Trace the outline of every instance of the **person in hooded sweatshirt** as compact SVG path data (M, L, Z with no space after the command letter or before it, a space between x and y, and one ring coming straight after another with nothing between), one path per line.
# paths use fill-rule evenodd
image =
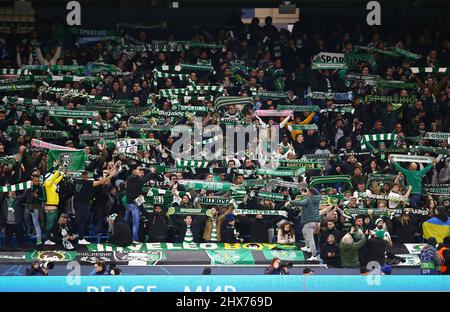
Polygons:
M314 154L318 155L322 155L326 156L331 154L330 148L329 150L327 146L327 141L325 137L321 137L320 139L319 137L319 147L316 149ZM331 165L329 160L327 160L324 162L324 166L325 170L329 170L331 169Z

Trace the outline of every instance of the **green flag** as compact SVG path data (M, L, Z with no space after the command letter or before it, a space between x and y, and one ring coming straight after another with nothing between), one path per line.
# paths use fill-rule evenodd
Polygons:
M206 251L211 260L211 265L215 265L219 264L223 265L240 264L256 264L252 254L251 250L208 250Z
M278 258L283 261L303 261L305 260L303 252L298 250L263 250L262 252L265 258L269 261L270 261L274 258Z
M86 155L85 150L77 150L73 151L61 150L49 150L48 155L48 168L52 167L55 160L60 160L60 165L69 169L72 171L79 170L84 170L85 168Z

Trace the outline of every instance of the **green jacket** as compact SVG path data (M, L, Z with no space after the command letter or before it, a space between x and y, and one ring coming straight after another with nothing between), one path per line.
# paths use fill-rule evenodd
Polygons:
M422 192L421 186L422 180L422 176L426 174L432 167L432 164L427 165L427 166L420 170L411 171L402 167L397 163L394 161L392 161L393 166L399 171L403 174L405 175L408 185L412 186L411 194L421 194Z
M342 267L347 268L352 268L359 267L360 265L358 255L358 251L365 243L366 239L364 234L360 236L360 240L356 242L350 243L352 244L347 244L341 241L340 245L339 246L341 258L341 261Z
M300 201L300 206L302 206L302 209L301 224L305 224L311 222L318 222L320 221L320 217L319 213L321 196L319 195L313 195L308 197L307 197Z

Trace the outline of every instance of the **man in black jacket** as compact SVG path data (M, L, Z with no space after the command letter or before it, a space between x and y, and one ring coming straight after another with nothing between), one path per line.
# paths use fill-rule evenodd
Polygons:
M53 242L62 244L65 249L70 250L74 249L74 244L77 237L73 232L70 225L68 223L68 215L64 213L60 215L58 222L54 226L50 234L50 238Z
M36 232L36 245L40 245L42 243L41 238L42 238L41 233L41 229L39 219L41 212L43 208L43 204L46 200L46 196L44 188L41 184L39 175L35 174L32 178L32 184L30 189L25 190L25 202L26 212L24 213L31 215L34 228Z
M372 261L376 261L381 265L385 265L385 256L387 248L392 246L392 242L390 238L384 230L376 230L374 235L367 241L364 247L364 251L365 249L363 260L364 264L367 264Z
M112 231L112 233L109 240L109 243L122 247L123 247L127 246L131 244L133 239L131 230L127 222L125 222L121 216L117 216L115 220L114 221L114 225Z
M142 193L142 188L145 183L154 177L156 173L156 169L152 168L148 173L144 175L144 171L137 169L133 170L131 175L127 178L127 182L126 203L127 201L126 210L125 221L128 221L129 217L132 216L133 236L133 240L137 243L139 243L138 238L139 227L140 221L140 210L138 205L135 201Z
M24 233L23 224L24 208L25 194L17 198L14 190L7 193L3 193L0 199L1 205L1 223L5 228L5 245L11 245L13 235L15 235L17 240L18 244L24 244Z
M203 231L201 224L202 218L195 217L189 216L191 215L186 215L182 218L177 215L173 215L172 220L178 232L179 236L179 242L186 243L200 243L201 239L201 235Z
M238 238L239 234L239 233L236 232L235 223L235 219L233 214L230 213L225 216L221 231L221 242L224 243L234 243L239 242L242 240Z
M145 231L148 235L149 239L149 242L166 242L167 240L168 225L169 221L167 216L164 213L160 205L155 205L153 212L150 213L143 209L140 211L147 220L145 223Z
M321 258L324 262L326 264L330 267L334 267L336 268L341 266L340 263L340 257L339 246L336 242L335 236L333 234L329 234L327 238L325 243L321 246L320 253Z

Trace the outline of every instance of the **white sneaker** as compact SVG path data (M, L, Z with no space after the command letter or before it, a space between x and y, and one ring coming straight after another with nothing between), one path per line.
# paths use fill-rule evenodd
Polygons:
M312 256L309 258L305 260L307 261L319 261L319 258L316 256Z
M301 247L301 250L305 252L311 253L311 252L310 248L309 248L305 246L306 247Z
M90 242L83 238L84 239L78 240L78 244L81 245L85 245L92 244Z
M56 243L50 240L46 240L44 244L45 245L55 245Z
M142 244L142 242L136 241L135 242L133 239L132 244Z

